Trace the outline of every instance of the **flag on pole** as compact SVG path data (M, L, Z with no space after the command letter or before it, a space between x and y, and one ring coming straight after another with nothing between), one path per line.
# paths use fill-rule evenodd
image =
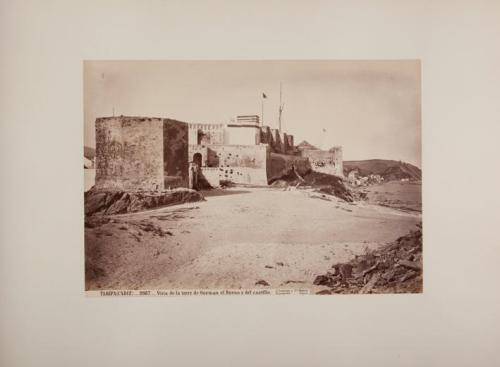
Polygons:
M267 95L264 93L262 93L262 98L267 99Z

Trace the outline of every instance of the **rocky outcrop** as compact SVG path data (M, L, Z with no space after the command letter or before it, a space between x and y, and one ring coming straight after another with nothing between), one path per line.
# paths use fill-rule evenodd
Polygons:
M335 196L345 201L350 202L354 201L352 193L344 184L342 178L337 176L310 170L304 175L302 177L295 169L290 169L284 174L271 182L271 187L284 188L290 186L315 188L315 190L324 194Z
M297 156L272 153L271 152L270 157L271 161L267 171L268 181L270 184L279 179L283 176L288 174L293 168L299 175L304 175L311 171L311 166L308 158Z
M167 206L190 202L204 201L204 197L201 193L194 190L181 188L167 191L153 192L134 192L112 191L103 191L92 189L86 192L84 197L85 207L85 216L120 214L135 212Z
M332 265L332 270L315 278L314 284L330 288L319 294L350 293L422 293L422 228L420 223L417 229L378 250L370 251L366 255L359 256L347 263L340 263Z

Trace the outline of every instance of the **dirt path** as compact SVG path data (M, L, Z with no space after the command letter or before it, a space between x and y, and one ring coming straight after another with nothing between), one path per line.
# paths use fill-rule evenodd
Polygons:
M420 221L420 215L363 203L350 204L336 199L305 191L285 191L274 189L235 188L207 193L207 201L133 214L112 216L107 223L95 223L92 228L86 228L86 256L90 265L87 289L254 288L257 281L264 280L272 287L311 288L315 276L326 271L334 262L345 261L366 250L393 240L409 231Z

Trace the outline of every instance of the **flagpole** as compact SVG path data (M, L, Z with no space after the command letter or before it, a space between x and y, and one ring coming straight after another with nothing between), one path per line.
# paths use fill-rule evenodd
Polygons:
M280 97L279 114L279 131L281 134L282 130L282 124L281 126L282 120L281 122L282 114L282 84L280 81Z
M264 121L264 99L262 95L261 100L261 126L265 126L263 125Z

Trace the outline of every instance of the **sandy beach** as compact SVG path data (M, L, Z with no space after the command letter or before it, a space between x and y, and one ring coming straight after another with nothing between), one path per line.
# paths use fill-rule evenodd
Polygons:
M87 218L85 233L87 269L87 290L110 289L144 289L203 288L210 289L233 288L257 288L256 283L263 280L272 288L281 287L315 289L312 283L315 276L328 270L334 263L347 261L369 249L374 249L407 233L422 219L420 213L400 210L364 202L348 203L332 196L319 194L308 190L289 190L266 188L232 188L205 192L206 201L163 208L139 213Z

